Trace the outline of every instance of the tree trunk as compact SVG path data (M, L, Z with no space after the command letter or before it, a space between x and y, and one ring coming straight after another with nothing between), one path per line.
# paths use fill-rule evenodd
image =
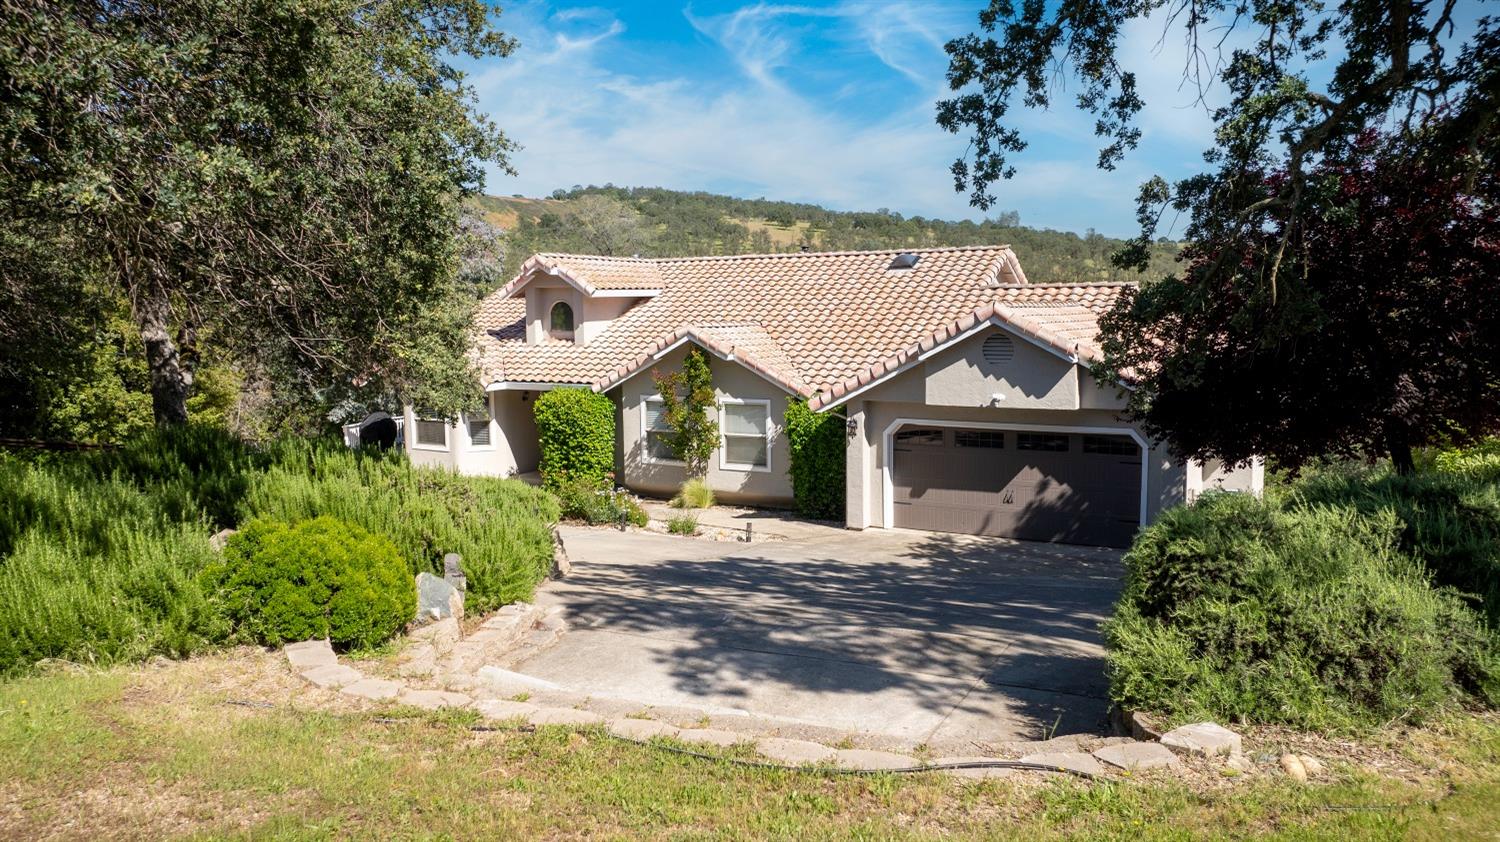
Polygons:
M1392 464L1398 474L1406 477L1415 473L1415 463L1409 433L1403 424L1389 424L1387 428L1386 436Z
M144 288L129 289L132 311L143 341L150 377L153 412L157 426L175 426L184 424L188 421L187 399L193 380L191 368L173 338L170 302L162 284L151 283Z

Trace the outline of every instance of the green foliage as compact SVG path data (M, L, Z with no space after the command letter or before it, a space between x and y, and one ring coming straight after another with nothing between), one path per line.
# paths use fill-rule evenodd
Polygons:
M798 513L808 517L835 520L842 519L845 513L846 434L844 417L827 412L814 414L803 399L789 399L784 419L790 452L790 473Z
M447 415L471 401L475 382L465 361L472 298L457 280L459 198L477 191L485 159L506 168L510 144L482 114L456 60L508 55L515 43L493 28L495 11L480 0L266 0L262 2L187 0L73 4L0 2L0 44L29 46L7 56L8 105L0 114L0 145L26 153L0 156L0 288L24 301L28 318L68 323L58 334L70 347L98 342L84 302L90 289L124 290L140 334L158 421L185 422L197 358L222 350L271 374L281 389L326 406L342 396L404 394Z
M328 515L294 524L262 519L252 521L230 538L221 561L205 568L201 579L239 638L270 645L326 637L341 648L369 648L391 637L414 617L416 602L415 582L394 543Z
M1285 495L1288 506L1307 507L1330 506L1350 508L1373 517L1392 515L1399 525L1399 547L1404 554L1419 560L1434 582L1476 597L1491 626L1500 629L1500 478L1485 477L1485 460L1495 458L1479 447L1471 456L1439 456L1440 462L1455 466L1453 471L1401 476L1387 470L1367 468L1321 471L1293 484Z
M350 450L333 441L305 442L290 439L272 448L273 462L265 471L252 475L240 507L241 519L264 518L294 522L329 514L395 542L411 575L422 570L439 574L444 553L459 552L468 581L467 609L482 612L510 602L528 599L552 566L552 526L558 518L557 503L547 493L516 480L460 475L452 472L411 467L402 455Z
M1210 493L1191 506L1173 509L1142 533L1126 556L1127 583L1114 617L1105 624L1112 698L1124 707L1159 712L1175 722L1201 719L1285 724L1324 731L1374 726L1393 720L1418 721L1457 703L1500 705L1500 642L1458 595L1430 587L1419 564L1400 552L1400 525L1392 514L1368 516L1346 507L1290 506L1245 495Z
M703 509L712 507L715 502L715 497L712 489L704 479L694 478L686 481L680 486L678 494L672 499L671 504L675 507L680 508Z
M820 250L855 250L1009 244L1015 249L1030 281L1116 281L1133 279L1135 273L1113 267L1109 257L1125 244L1092 231L1083 234L1022 227L1015 212L999 213L987 221L950 221L904 216L887 210L856 212L833 211L816 205L644 187L627 188L590 186L556 193L548 200L480 196L475 200L500 226L508 229L505 277L513 276L522 261L538 251L633 253L657 257L797 251L803 243ZM581 203L604 197L638 215L606 229L614 236L602 239L579 219ZM1162 242L1149 246L1152 277L1171 271L1178 245ZM596 206L584 215L601 217ZM616 210L605 218L629 215Z
M1441 473L1476 482L1487 483L1500 483L1500 437L1491 437L1469 448L1446 448L1439 450L1432 455L1432 467Z
M0 674L13 674L40 660L55 659L94 664L138 660L154 655L186 656L224 639L227 630L197 585L196 574L214 559L206 525L195 518L182 523L166 516L154 494L118 477L101 477L82 465L65 462L26 462L0 453Z
M605 396L585 389L567 388L548 391L539 396L533 405L540 445L540 472L548 488L555 490L574 480L598 485L613 471L615 442L615 415L613 402Z
M224 640L229 628L203 593L198 573L216 559L207 538L217 528L258 517L294 522L331 515L395 543L406 578L421 570L439 572L443 553L460 552L469 581L468 604L478 612L530 596L552 565L552 526L558 515L556 501L545 492L515 481L412 468L402 455L354 452L335 442L279 441L257 450L219 430L191 427L161 431L119 451L17 456L0 453L0 674L18 671L43 658L60 658L92 663L140 659L152 655L185 655Z
M611 489L607 482L582 479L569 479L559 485L556 492L562 516L597 525L617 525L623 516L627 524L643 528L650 520L644 509L627 491Z
M690 478L703 478L707 476L709 462L719 445L720 427L709 415L718 402L707 355L699 348L693 345L685 356L682 370L666 374L652 372L656 387L663 402L663 417L672 430L667 442L675 456L685 464L685 471Z
M698 520L696 515L691 513L685 513L670 517L667 522L668 533L679 535L690 536L696 535L698 531Z

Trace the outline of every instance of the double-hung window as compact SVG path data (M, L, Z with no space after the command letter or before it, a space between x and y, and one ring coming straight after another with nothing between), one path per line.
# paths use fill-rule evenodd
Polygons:
M734 470L769 470L769 447L771 430L769 401L747 400L725 400L722 404L720 425L722 438L721 457L721 468Z
M670 440L674 432L666 418L664 401L658 396L652 396L645 399L643 406L643 415L642 424L648 461L676 463L680 462L670 446Z

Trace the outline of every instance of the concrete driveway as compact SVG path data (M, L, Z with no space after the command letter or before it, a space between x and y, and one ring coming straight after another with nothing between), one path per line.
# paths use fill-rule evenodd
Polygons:
M539 589L538 603L565 605L570 629L555 646L514 667L517 671L581 692L650 704L695 707L714 712L738 711L799 723L865 732L932 746L984 745L1104 730L1107 705L1099 622L1107 616L1118 592L1121 568L1117 551L905 531L808 530L796 539L749 544L566 527L563 534L574 568L571 576Z

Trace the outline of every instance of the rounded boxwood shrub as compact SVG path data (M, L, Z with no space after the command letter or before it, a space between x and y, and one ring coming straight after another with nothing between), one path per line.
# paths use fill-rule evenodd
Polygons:
M1141 535L1126 556L1127 582L1114 616L1105 626L1112 698L1125 709L1153 711L1174 722L1212 719L1224 722L1278 723L1320 730L1348 730L1397 720L1418 721L1452 704L1500 705L1500 657L1495 636L1460 595L1430 584L1420 564L1399 551L1400 525L1393 515L1371 516L1346 507L1295 508L1245 495L1218 493L1170 511Z
M336 518L324 516L292 524L273 520L254 520L229 539L222 561L204 570L205 583L239 637L269 645L325 637L342 648L371 647L389 638L414 616L416 600L415 583L397 547L388 539Z
M547 489L555 491L570 480L594 483L603 481L614 467L615 431L614 405L606 396L584 389L569 388L553 390L542 394L534 403L534 414L540 442L540 471Z

